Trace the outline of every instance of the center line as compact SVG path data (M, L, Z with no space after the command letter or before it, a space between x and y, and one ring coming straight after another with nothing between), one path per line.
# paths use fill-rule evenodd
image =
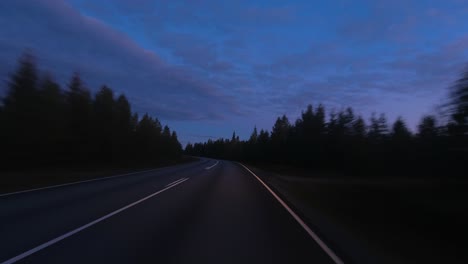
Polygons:
M219 161L215 161L217 162L213 165L205 168L207 170L209 170L214 167L219 163Z
M169 187L169 186L183 182L184 181L189 179L187 178L182 178L166 185L165 187Z
M110 213L93 221L89 223L51 240L14 257L3 262L0 264L11 264L16 262L33 254L54 244L77 233L86 229L104 220L113 216L134 206L159 194L189 179L185 178L183 181L179 181L167 187L141 199L128 205Z

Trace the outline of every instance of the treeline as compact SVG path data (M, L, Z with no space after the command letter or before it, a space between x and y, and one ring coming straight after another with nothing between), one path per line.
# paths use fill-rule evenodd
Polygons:
M446 108L445 124L434 116L429 115L422 118L415 134L410 130L404 120L400 117L393 124L389 124L385 114L372 115L368 121L355 113L351 107L337 112L333 111L327 112L323 104L316 107L310 105L293 124L286 116L278 117L271 131L254 129L249 139L242 142L234 133L231 139L208 140L204 143L188 144L184 150L189 155L246 161L251 163L272 164L281 164L309 168L316 170L345 172L349 175L384 175L426 177L432 175L438 177L465 177L468 157L468 72L467 70L451 89L451 96Z
M150 166L159 162L181 158L182 150L176 132L161 124L158 120L146 114L140 118L136 113L132 113L130 104L124 95L115 96L113 91L104 84L94 96L85 86L77 73L73 75L66 89L62 89L58 83L54 81L50 75L39 76L34 57L26 53L19 61L19 66L9 79L7 92L0 105L0 169L46 166L81 166L111 164L121 166L136 164L145 164Z

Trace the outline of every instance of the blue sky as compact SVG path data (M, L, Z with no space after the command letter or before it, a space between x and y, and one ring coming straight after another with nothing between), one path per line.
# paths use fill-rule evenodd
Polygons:
M413 128L423 114L432 113L445 97L446 90L468 60L468 3L460 0L430 1L374 0L281 1L129 0L2 0L0 5L0 77L4 80L14 67L18 56L26 49L32 50L38 58L42 70L51 72L64 85L73 71L79 71L91 91L105 83L128 96L135 110L141 113L148 112L176 130L183 143L230 136L234 130L245 139L254 127L270 129L278 115L287 114L293 122L307 105L322 103L329 109L350 106L368 119L371 112L386 112L391 122L401 114Z

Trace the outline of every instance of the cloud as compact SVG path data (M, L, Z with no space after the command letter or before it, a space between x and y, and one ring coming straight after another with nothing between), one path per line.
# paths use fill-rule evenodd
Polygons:
M468 58L468 39L465 34L437 45L431 45L429 49L418 45L407 46L396 49L387 43L377 46L377 51L385 47L385 52L372 52L361 51L357 52L345 46L346 42L313 44L305 51L287 54L268 64L259 64L255 69L257 82L269 87L264 94L269 110L277 114L286 113L297 113L309 103L323 103L328 106L338 108L346 106L352 106L361 113L365 115L373 111L383 111L389 113L390 118L399 115L408 116L412 126L419 121L421 112L428 113L445 97L446 90L456 78Z
M290 5L291 6L267 7L251 7L247 8L243 11L241 15L241 19L246 20L252 23L258 23L266 25L277 24L283 24L291 22L295 20L296 16L296 12L297 12L295 7Z
M79 72L90 88L95 89L100 85L106 83L119 92L123 92L136 103L138 110L148 112L161 118L182 120L187 119L223 119L225 114L235 113L238 109L234 102L221 90L189 69L170 64L151 51L144 49L123 33L115 30L98 20L81 14L64 1L56 0L47 0L29 1L22 0L18 1L0 1L0 45L2 49L0 53L1 60L12 64L26 48L32 49L38 58L43 69L54 73L59 80L64 83L74 70ZM8 73L3 70L0 74L4 76Z
M182 63L198 67L203 69L207 69L218 60L216 49L216 44L210 41L194 35L187 33L165 32L157 34L155 42L158 46L169 50L174 57L181 60Z

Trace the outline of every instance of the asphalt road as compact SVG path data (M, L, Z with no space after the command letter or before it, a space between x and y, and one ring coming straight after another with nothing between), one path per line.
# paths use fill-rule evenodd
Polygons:
M0 263L336 263L274 196L253 175L240 165L232 162L203 159L198 162L125 176L11 195L0 196Z

